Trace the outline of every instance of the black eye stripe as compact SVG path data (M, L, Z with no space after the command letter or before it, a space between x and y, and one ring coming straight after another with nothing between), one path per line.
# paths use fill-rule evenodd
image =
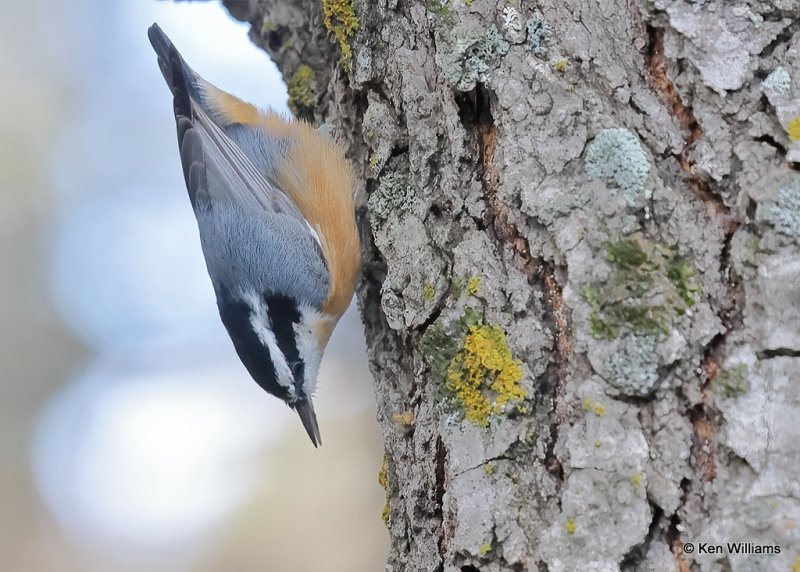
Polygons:
M277 344L285 358L297 380L298 378L295 372L295 362L302 363L296 343L294 325L300 322L301 316L295 300L280 294L268 293L264 297L271 328L275 336Z

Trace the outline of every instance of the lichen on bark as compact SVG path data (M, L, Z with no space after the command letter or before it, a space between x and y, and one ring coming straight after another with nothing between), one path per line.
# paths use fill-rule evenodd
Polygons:
M800 518L800 493L793 478L800 459L792 413L800 404L800 384L795 383L800 355L800 271L794 198L800 150L794 122L800 115L800 28L793 0L744 2L667 0L633 3L573 0L526 3L451 0L348 2L359 28L332 43L320 0L237 2L238 16L253 23L251 37L270 53L288 79L304 64L314 71L319 92L313 120L333 126L361 175L369 199L359 218L366 266L359 293L385 446L389 533L392 541L387 570L503 570L648 569L791 568L800 546L788 523ZM480 333L492 342L519 383L519 408L471 419L451 407L453 395L471 353L464 348ZM730 554L713 559L680 551L683 541L742 541L781 545L781 553L757 563L751 556ZM492 403L492 377L506 369L482 366L473 403ZM643 261L623 269L610 258L625 248ZM472 311L476 320L459 330L457 323ZM480 288L469 292L468 280L480 276Z

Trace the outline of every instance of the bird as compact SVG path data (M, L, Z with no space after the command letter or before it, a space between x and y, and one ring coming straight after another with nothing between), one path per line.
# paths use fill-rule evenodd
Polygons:
M162 29L155 23L148 30L148 38L157 56L158 66L172 94L180 157L189 198L197 221L201 245L222 322L232 340L235 351L252 378L266 391L282 400L297 413L315 448L322 444L313 399L323 352L335 327L353 297L361 265L359 238L355 215L357 187L355 172L341 147L306 123L269 110L262 110L212 85L191 69Z

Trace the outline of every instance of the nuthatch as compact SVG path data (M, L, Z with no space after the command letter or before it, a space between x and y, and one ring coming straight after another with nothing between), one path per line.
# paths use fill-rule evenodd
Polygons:
M197 219L202 247L223 324L232 339L237 354L252 377L263 389L285 401L299 416L314 445L322 444L312 400L322 355L337 322L352 298L360 265L360 251L355 216L355 174L340 148L306 123L289 120L271 111L265 112L211 85L191 69L156 23L147 30L162 73L173 95L179 148L187 190Z

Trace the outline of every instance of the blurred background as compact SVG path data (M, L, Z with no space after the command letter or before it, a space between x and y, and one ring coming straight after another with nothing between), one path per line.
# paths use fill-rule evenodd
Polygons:
M383 569L389 541L380 517L384 494L376 480L382 453L359 317L352 307L336 331L323 361L316 407L325 446L315 451L294 412L256 386L239 362L218 317L180 169L171 100L146 37L146 28L157 20L195 70L219 87L264 106L286 110L286 89L267 55L249 42L246 25L233 21L217 2L164 2L153 0L0 0L0 293L0 572L143 571L374 571Z

